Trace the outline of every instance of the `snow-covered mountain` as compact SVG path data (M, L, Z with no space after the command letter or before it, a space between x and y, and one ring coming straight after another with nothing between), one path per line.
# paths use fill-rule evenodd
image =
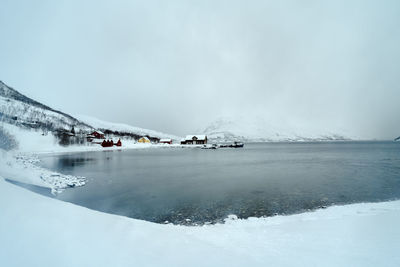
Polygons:
M84 123L69 115L60 111L55 110L24 95L0 81L0 120L12 124L26 128L31 128L42 129L48 131L53 131L62 129L67 130L71 130L74 126L76 130L88 131L94 127Z
M7 130L15 134L20 130L26 131L35 130L33 131L42 132L44 136L49 132L53 133L59 140L68 138L69 134L76 133L75 139L78 139L78 133L82 133L80 139L94 129L98 129L104 132L111 137L124 137L137 139L143 136L147 136L153 141L162 138L166 138L179 139L179 137L155 131L118 123L112 123L85 116L77 118L57 110L55 110L24 95L0 81L0 121L8 125ZM67 140L63 140L63 145L71 144L82 143L82 140L74 140L70 142ZM5 137L6 133L1 135Z
M235 118L227 117L220 118L216 120L203 130L203 133L207 135L209 139L218 142L228 142L240 140L240 141L263 142L292 141L319 141L342 140L350 140L355 138L341 132L335 132L327 130L319 130L309 126L308 127L301 125L299 126L287 123L283 121L270 121L261 117L253 117L236 117Z

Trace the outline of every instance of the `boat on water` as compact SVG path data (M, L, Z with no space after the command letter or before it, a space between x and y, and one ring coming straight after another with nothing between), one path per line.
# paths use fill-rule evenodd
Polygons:
M209 149L226 148L243 148L244 146L245 145L241 142L238 142L236 141L231 144L217 144L207 144L202 146L201 149Z
M231 144L221 144L217 146L220 148L240 148L244 147L244 144L242 142L238 142L236 141Z
M240 148L244 147L244 144L240 142L236 142L236 140L233 144L229 145L229 147L236 148Z

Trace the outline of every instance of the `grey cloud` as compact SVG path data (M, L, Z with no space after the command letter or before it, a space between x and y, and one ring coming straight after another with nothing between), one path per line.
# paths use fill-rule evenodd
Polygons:
M29 96L67 112L96 116L106 120L122 122L181 135L203 127L220 115L257 114L266 117L284 118L297 124L307 122L322 127L329 125L348 129L356 134L368 131L374 136L385 139L400 135L399 104L400 21L398 17L400 5L397 1L308 1L178 1L48 1L4 1L0 10L0 69L1 79Z

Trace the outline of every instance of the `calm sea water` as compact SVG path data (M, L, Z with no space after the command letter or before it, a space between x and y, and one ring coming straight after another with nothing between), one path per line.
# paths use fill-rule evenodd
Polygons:
M167 221L180 224L198 224L219 222L231 214L235 214L240 218L268 216L276 214L289 214L336 204L382 201L400 198L400 143L390 142L336 142L332 143L264 143L246 144L244 148L234 149L230 148L213 150L173 148L77 153L57 155L48 155L41 158L43 166L67 174L80 175L88 178L88 183L84 187L69 189L60 194L56 198L97 210L160 223Z

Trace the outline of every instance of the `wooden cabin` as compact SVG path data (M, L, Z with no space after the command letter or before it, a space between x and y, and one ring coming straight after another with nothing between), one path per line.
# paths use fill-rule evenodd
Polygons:
M103 132L99 131L94 131L87 137L89 138L91 137L97 139L103 139L105 138L105 134Z
M150 143L150 141L148 137L142 137L137 141L140 143Z
M188 135L183 139L181 140L181 144L184 145L198 145L207 144L207 136L205 135Z
M101 144L102 147L111 147L115 145L116 146L122 146L122 143L120 139L119 138L117 142L112 141L114 140L110 140L106 139L108 140L103 140Z
M120 139L119 138L115 145L118 146L122 146L122 143Z
M114 144L113 140L103 140L102 145L101 143L102 147L112 147Z
M172 139L160 139L159 143L164 144L172 144Z

